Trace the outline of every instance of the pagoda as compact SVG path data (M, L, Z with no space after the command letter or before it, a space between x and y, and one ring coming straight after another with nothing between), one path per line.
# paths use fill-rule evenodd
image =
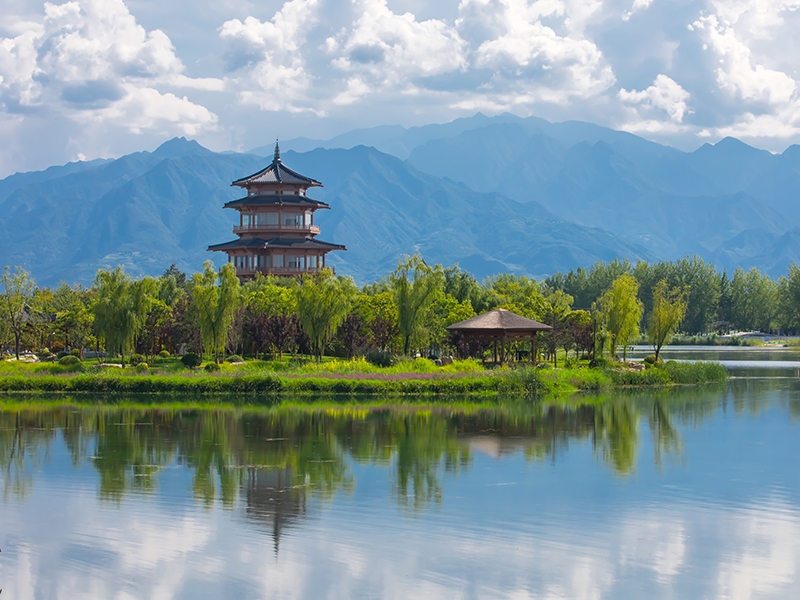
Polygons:
M225 243L209 246L207 250L224 252L235 266L238 277L243 280L252 279L256 273L290 276L306 273L315 273L326 267L326 254L333 250L346 250L345 246L326 242L316 239L321 229L314 223L314 211L321 209L330 209L329 204L309 198L306 191L313 187L322 187L321 183L291 170L282 163L279 146L276 141L274 158L270 165L253 175L235 181L230 185L244 188L247 192L245 197L229 202L223 206L239 211L239 224L232 229L239 239Z

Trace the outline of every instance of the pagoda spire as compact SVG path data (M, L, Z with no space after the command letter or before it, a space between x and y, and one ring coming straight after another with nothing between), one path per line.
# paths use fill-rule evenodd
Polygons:
M274 154L274 161L276 162L280 162L281 160L279 144L278 140L276 137L276 142Z

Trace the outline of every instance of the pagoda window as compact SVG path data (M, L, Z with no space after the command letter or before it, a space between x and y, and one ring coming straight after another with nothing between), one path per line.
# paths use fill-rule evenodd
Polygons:
M284 256L279 254L274 254L276 255L272 255L272 259L273 265L271 266L278 268L282 268L284 265Z
M306 228L310 227L313 223L312 211L306 211L305 214L305 226Z
M246 266L246 259L247 257L239 255L235 257L235 265L237 270L244 270Z
M278 214L274 213L256 213L256 224L260 226L273 225L278 225Z
M251 224L251 215L249 214L242 214L241 217L241 225L244 227L249 227Z
M318 268L318 258L316 255L312 255L307 257L307 268L312 269L314 269Z
M305 267L305 257L301 255L287 255L287 267L292 270L303 270Z
M284 214L284 225L293 228L302 229L304 221L304 216L301 212L301 214Z

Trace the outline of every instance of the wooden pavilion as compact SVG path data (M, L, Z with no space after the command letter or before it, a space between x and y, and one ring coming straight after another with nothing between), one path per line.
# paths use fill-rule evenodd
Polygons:
M335 250L346 250L345 246L316 239L321 229L314 222L314 211L331 208L328 204L308 197L309 188L322 187L321 183L294 171L283 164L278 143L276 142L273 161L267 167L252 175L234 181L231 185L243 188L248 192L245 197L228 202L224 207L239 211L239 224L233 228L239 239L224 243L209 246L207 250L225 252L236 269L237 276L242 280L252 279L258 273L282 276L296 276L306 273L317 273L326 266L326 254Z
M526 318L505 309L499 308L454 324L446 328L448 331L461 333L466 341L487 341L494 342L494 362L498 362L498 342L500 342L499 361L501 365L505 360L505 346L508 341L531 341L531 361L534 365L536 361L536 334L541 331L550 331L552 327L534 320Z

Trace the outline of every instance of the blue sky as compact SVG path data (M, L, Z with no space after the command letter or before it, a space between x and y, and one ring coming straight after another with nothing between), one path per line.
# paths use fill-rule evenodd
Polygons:
M800 35L800 0L291 0L192 2L185 0L80 0L46 3L37 0L3 0L0 35L0 176L82 158L112 156L152 147L175 134L188 136L215 150L245 150L279 137L328 137L355 128L386 124L416 125L447 121L477 112L534 115L551 120L580 119L624 130L686 149L730 135L776 152L800 140Z

